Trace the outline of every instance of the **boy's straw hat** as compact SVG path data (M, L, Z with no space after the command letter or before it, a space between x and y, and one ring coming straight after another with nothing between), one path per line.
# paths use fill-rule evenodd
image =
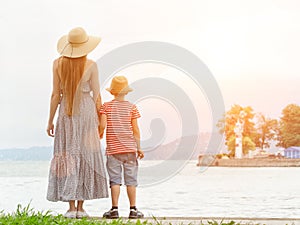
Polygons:
M80 27L79 27L72 29L68 34L60 38L57 44L57 51L63 56L69 57L72 58L76 58L81 57L86 55L94 49L95 49L101 40L101 38L92 36L88 36L84 29Z
M110 87L105 89L108 91L113 95L124 94L128 94L126 93L130 92L134 90L128 86L128 82L126 77L122 76L115 76L112 80Z

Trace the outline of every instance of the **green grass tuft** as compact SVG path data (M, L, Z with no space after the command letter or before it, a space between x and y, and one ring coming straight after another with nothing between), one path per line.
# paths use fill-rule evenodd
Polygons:
M22 205L18 205L16 211L13 213L9 213L5 214L4 210L0 211L0 225L172 225L171 223L163 220L159 221L156 217L152 216L152 221L144 220L130 220L119 218L120 219L110 220L89 218L77 219L71 219L65 218L61 215L53 216L50 211L42 212L37 212L32 209L29 204L25 207L20 206ZM233 221L227 222L220 221L220 222L212 220L213 221L208 221L204 223L201 221L199 221L198 225L242 225L241 223ZM188 225L194 225L192 222Z

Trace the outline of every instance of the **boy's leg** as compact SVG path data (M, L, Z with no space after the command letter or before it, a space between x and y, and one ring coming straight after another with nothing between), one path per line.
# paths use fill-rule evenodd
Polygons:
M118 157L116 156L111 155L107 157L107 169L109 177L110 182L111 194L112 202L112 206L118 206L118 201L120 193L120 186L122 183L122 162L115 157Z
M130 207L136 206L136 186L127 186L127 193L129 200L130 204Z
M136 186L138 185L137 181L138 165L137 159L135 153L130 153L128 154L127 155L127 159L125 163L124 164L124 176L125 184L127 188L127 194L129 199L130 205L130 209L129 218L131 219L142 218L144 217L143 213L137 210L136 205Z
M107 156L107 169L110 181L111 194L112 202L112 208L108 211L103 214L103 217L113 219L113 218L117 218L119 217L118 210L118 201L120 193L120 186L122 182L122 162L118 160L115 156L111 155Z
M120 185L114 185L112 186L111 187L111 191L112 203L112 207L118 207L118 203L120 192Z
M138 166L137 158L135 153L127 153L126 156L127 157L126 160L124 164L124 178L125 184L127 188L127 193L129 200L131 208L132 206L136 206L136 187L138 184L137 180Z
M138 168L138 162L135 153L128 153L123 157L127 156L123 165L124 171L124 178L125 184L127 187L127 192L128 196L131 200L129 201L135 203L136 187L138 184L137 180Z

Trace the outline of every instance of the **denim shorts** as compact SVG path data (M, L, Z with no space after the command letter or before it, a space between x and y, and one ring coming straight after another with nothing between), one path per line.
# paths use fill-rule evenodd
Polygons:
M110 187L114 185L122 185L122 175L124 178L124 182L126 186L137 186L138 184L137 182L138 164L136 153L121 153L123 154L119 154L107 155L107 163L106 161L107 169L110 181Z

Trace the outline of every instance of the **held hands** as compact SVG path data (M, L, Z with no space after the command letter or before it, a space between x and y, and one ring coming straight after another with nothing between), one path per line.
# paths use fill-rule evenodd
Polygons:
M47 131L48 136L53 137L54 137L54 124L48 124Z
M104 132L101 130L100 126L99 124L98 129L99 138L102 139L103 137Z
M140 159L144 158L144 153L140 148L137 152L138 158Z

